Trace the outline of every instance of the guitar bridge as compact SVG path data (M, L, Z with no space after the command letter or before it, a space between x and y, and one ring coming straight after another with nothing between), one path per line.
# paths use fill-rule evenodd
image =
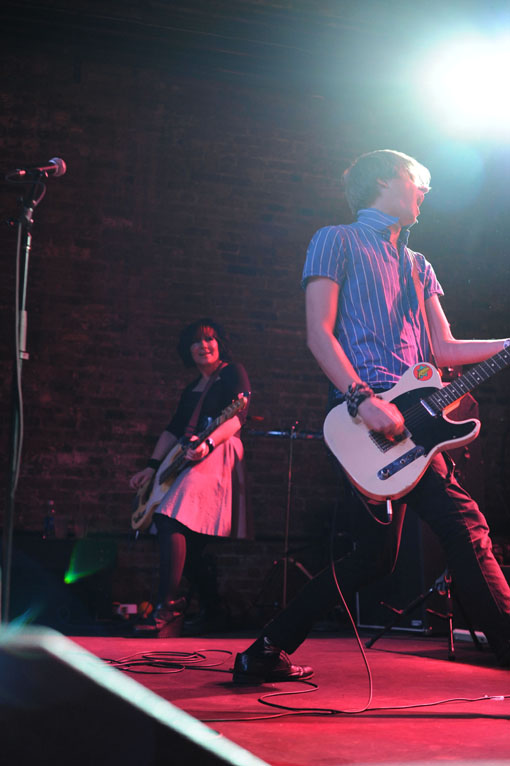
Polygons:
M382 468L377 473L377 477L382 480L386 480L411 463L418 458L425 454L425 447L418 445L406 453Z

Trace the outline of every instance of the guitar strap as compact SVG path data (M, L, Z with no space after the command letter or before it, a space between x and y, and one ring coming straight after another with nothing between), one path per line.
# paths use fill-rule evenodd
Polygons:
M430 361L437 367L434 354L430 330L425 308L424 295L424 288L419 278L417 264L414 255L411 255L412 269L412 276L424 325L425 327L429 344L431 359Z
M221 370L226 366L226 363L222 363L209 379L196 405L186 428L184 436L188 438L194 434L197 424L202 404L208 391L217 379Z

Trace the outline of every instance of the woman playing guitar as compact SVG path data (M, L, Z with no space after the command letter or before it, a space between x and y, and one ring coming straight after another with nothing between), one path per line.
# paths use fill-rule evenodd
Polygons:
M147 528L153 518L158 533L160 552L160 565L158 595L150 626L162 636L173 630L171 623L181 616L185 605L185 599L178 599L181 580L186 564L186 575L197 588L200 601L206 611L216 608L216 592L202 555L208 536L248 536L243 476L243 447L239 434L246 419L250 388L247 373L241 364L231 362L226 333L222 327L211 318L202 318L185 327L179 339L178 352L185 365L196 369L198 375L182 392L178 406L170 422L159 437L146 467L131 477L130 486L139 492L137 497L148 495L144 500L145 513L149 515L148 521L134 523L141 515L133 514L133 527ZM172 471L174 465L180 466L178 471Z

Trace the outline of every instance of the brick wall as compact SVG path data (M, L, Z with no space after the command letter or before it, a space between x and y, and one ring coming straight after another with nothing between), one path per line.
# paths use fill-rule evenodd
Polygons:
M352 92L311 81L304 62L299 73L289 63L278 73L273 59L264 70L262 40L251 58L221 60L217 51L187 47L162 30L156 41L138 27L100 28L85 14L67 23L59 16L58 39L28 31L21 37L8 33L22 21L12 18L3 33L0 135L4 171L61 155L69 165L66 176L48 181L46 195L35 212L27 296L29 361L23 364L25 439L17 499L16 528L36 534L42 529L45 504L50 497L71 525L86 522L89 534L112 536L120 545L113 597L137 601L150 591L154 570L153 544L148 539L133 546L128 534L131 495L127 477L142 466L189 377L173 351L181 326L199 315L212 314L230 329L236 356L249 371L253 394L249 431L288 430L296 420L303 431L321 430L326 390L323 376L306 348L300 275L307 242L317 227L349 218L338 180L350 158L377 145L395 144L427 161L425 140L405 126L385 123L378 135L372 114L360 132L361 113L349 109ZM287 498L288 439L245 434L255 541L217 544L221 588L238 605L252 602L263 577L281 551ZM481 250L448 251L456 233L466 232L466 221L458 216L450 238L438 239L437 230L450 231L451 221L436 209L413 243L432 253L448 293L448 309L458 333L501 336L505 331L507 301L501 284L507 271L502 247L495 249L491 279L476 259ZM324 543L338 493L336 478L319 439L295 440L290 533L312 570L324 562ZM488 476L485 509L498 534L508 535L507 466L508 401L503 376L484 387L480 399L483 421L490 426L482 435L484 469ZM3 228L5 263L0 295L3 367L1 415L7 421L9 404L15 229ZM0 191L3 218L16 217L18 190L4 184ZM103 3L103 11L119 13L119 3ZM462 257L462 291L454 291ZM256 13L276 11L272 3L263 3ZM478 306L470 297L475 285L482 297ZM126 17L141 10L127 4ZM256 7L243 2L245 13ZM158 4L147 3L151 15Z

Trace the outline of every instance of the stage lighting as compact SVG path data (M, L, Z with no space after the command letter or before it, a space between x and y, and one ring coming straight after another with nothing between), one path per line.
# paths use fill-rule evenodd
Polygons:
M421 78L425 86L425 103L445 131L456 136L483 139L510 139L510 101L508 97L508 74L510 70L510 33L503 36L483 37L479 36L447 41L434 51L429 51Z

